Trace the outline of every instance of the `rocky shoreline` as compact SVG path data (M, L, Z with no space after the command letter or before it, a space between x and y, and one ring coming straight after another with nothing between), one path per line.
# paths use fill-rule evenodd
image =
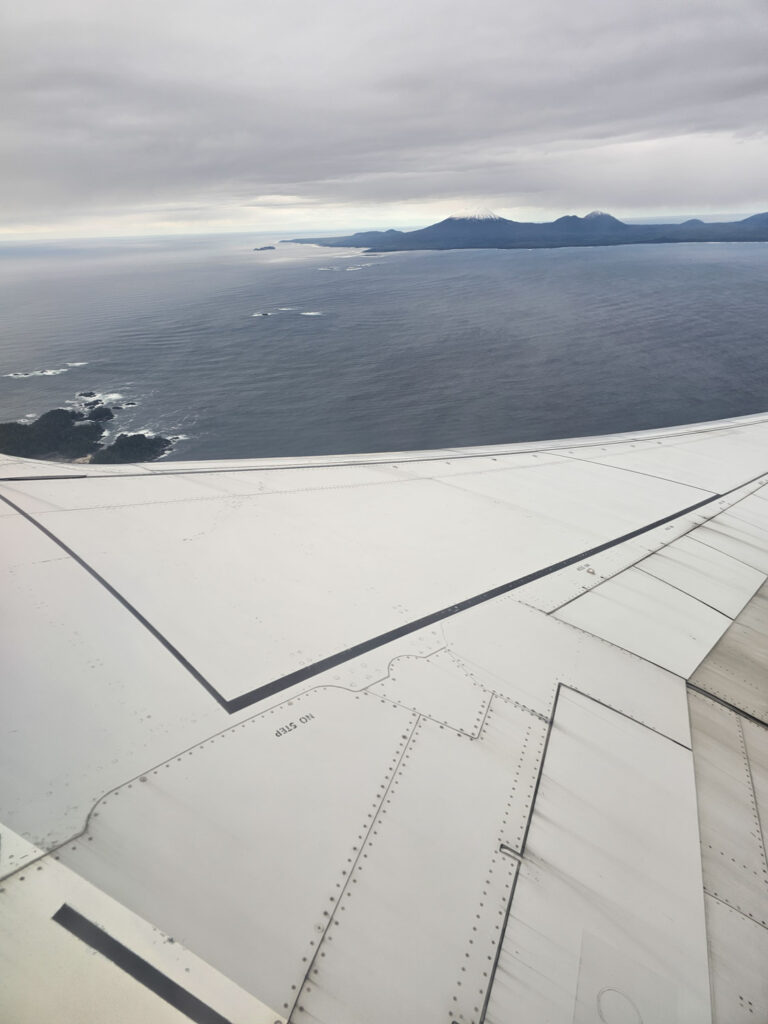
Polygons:
M0 423L0 452L13 456L58 461L71 461L95 463L128 463L153 461L165 454L173 447L173 439L158 435L120 433L110 445L103 442L106 426L124 406L117 405L110 407L102 403L93 392L79 392L80 408L72 409L56 408L43 414L31 423L13 422Z

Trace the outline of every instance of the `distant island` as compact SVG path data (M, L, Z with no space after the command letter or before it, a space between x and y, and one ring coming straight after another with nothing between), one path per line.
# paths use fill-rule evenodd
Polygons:
M257 247L252 250L255 252L260 252L274 250L277 248L273 245L264 245L266 246Z
M548 223L528 223L509 220L489 213L475 216L454 216L425 228L406 232L395 230L361 232L342 237L295 238L286 241L332 247L362 247L372 253L414 250L434 250L480 248L519 249L695 242L768 242L768 211L734 222L706 223L696 218L679 224L635 225L625 223L607 213L596 211L584 217L568 215Z

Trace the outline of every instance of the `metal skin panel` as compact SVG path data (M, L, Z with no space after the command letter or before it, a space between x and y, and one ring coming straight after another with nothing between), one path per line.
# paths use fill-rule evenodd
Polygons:
M382 695L394 702L420 714L439 724L448 725L468 735L476 735L481 727L489 704L490 692L473 678L471 673L445 649L425 658L405 656L394 659L390 664L387 678L371 686L369 692Z
M710 998L693 771L689 750L565 688L560 693L527 842L485 1020L489 1024L507 1024L511 1021L583 1024L600 1020L645 1021L655 1024L702 1024L710 1019Z
M760 529L764 532L768 531L768 515L766 511L768 507L768 486L762 485L754 490L741 501L733 504L731 511L735 518L741 519L756 528Z
M759 493L756 492L735 504L727 510L727 514L714 523L714 526L727 524L732 527L734 533L741 533L746 537L760 545L764 545L768 536L768 515L765 510L766 506L764 500L760 498Z
M746 754L749 762L756 816L760 827L764 851L766 848L766 826L768 819L768 727L741 717L742 735ZM766 874L766 887L768 887L768 864Z
M687 746L690 740L685 689L680 678L602 640L519 603L510 596L462 613L444 623L442 629L451 654L461 662L483 686L549 717L559 683L588 694Z
M696 531L696 540L742 561L746 564L763 573L768 575L768 526L760 527L733 513L726 513ZM754 500L762 505L768 504L759 498Z
M31 843L15 832L6 825L0 823L0 881L28 863L38 859L43 855L45 851Z
M641 536L591 556L578 564L525 585L519 593L520 599L547 612L552 612L599 585L606 580L655 553L664 554L671 543L684 539L684 547L688 546L696 535L696 529L730 509L739 510L746 501L760 501L760 493L766 491L758 479L734 490L722 498L714 499L693 511L645 532ZM743 592L745 579L741 579L729 599L728 590L733 591L735 583L730 577L739 575L739 566L723 580L726 602L732 607L731 599ZM690 566L707 557L700 543L690 550ZM713 596L715 588L711 587L706 591L709 597ZM717 559L719 552L708 557ZM744 571L749 573L751 567L745 566Z
M691 713L692 741L698 798L704 885L707 893L768 929L768 863L752 768L748 754L742 719L713 701L696 693L690 693L689 698Z
M63 904L71 905L196 1000L215 1005L225 1019L251 1024L282 1024L284 1018L184 948L182 944L135 915L51 857L16 874L0 886L0 962L2 969L0 1008L6 1024L39 1024L52 1021L105 1022L112 1024L137 1024L140 1020L160 1024L177 1024L188 1019L105 956L98 953L51 920Z
M334 666L326 671L310 678L306 683L291 687L285 692L293 695L312 688L322 681L355 691L359 691L387 679L391 666L401 658L428 658L444 648L445 642L441 628L437 625L412 632L394 641L377 646L353 659ZM263 703L268 703L274 698L266 698L255 705L260 708ZM278 694L277 699L285 699Z
M546 451L525 451L522 444L519 451L501 449L493 454L479 455L468 454L459 449L438 460L432 458L406 459L394 463L394 467L401 476L422 479L439 478L448 480L460 487L477 479L482 480L493 479L497 474L500 480L509 481L510 474L560 464L562 461L557 453Z
M2 657L2 689L0 693L0 815L5 824L46 850L82 830L91 805L107 790L175 752L231 724L228 717L144 628L56 545L26 521L16 516L0 520L0 619L6 639Z
M480 1018L518 864L511 851L520 849L547 727L537 718L496 698L478 739L471 739L420 718L386 799L353 868L347 885L312 964L292 1019L315 1024L388 1024L393 1020L443 1023L450 1018L476 1024Z
M162 474L113 474L104 478L91 476L72 479L36 479L5 484L4 492L27 511L36 515L48 512L74 512L91 510L131 508L142 505L158 505L171 502L191 503L239 498L255 498L261 495L294 493L307 494L323 490L400 483L407 485L412 481L397 474L391 467L365 464L359 466L249 471L244 470L219 473L213 471L193 473L169 472Z
M86 834L57 853L63 862L148 920L281 1013L288 1011L355 857L415 723L417 717L374 696L322 688L241 723L108 794L93 810Z
M768 1019L768 930L707 894L705 900L709 948L713 1011L713 1024L754 1024Z
M768 864L764 826L768 816L768 727L739 715L699 692L690 692L689 697L704 877L714 1024L725 1024L768 1019ZM706 671L709 662L720 657L717 647L701 666ZM760 680L765 690L768 674L763 673ZM752 610L758 599L753 599L744 611ZM738 701L738 690L729 694Z
M691 677L691 684L768 723L768 629L768 585L764 584L739 615Z
M733 436L703 432L677 438L673 444L655 441L633 445L598 447L566 453L638 473L643 473L721 492L739 485L746 478L760 474L765 470L765 451L768 444L768 428L764 423L743 431L735 445Z
M748 496L733 505L730 510L733 517L763 530L768 530L768 510L764 503L768 495L768 488L761 487Z
M703 546L695 541L695 530L692 537L682 537L659 552L637 563L637 568L671 585L734 619L758 589L765 581L765 575L739 561L713 549L702 550Z
M503 468L482 472L476 471L454 472L447 479L451 487L509 505L513 511L530 512L584 538L583 548L590 547L589 538L602 538L626 533L637 527L640 506L646 523L661 518L673 507L683 508L711 495L707 490L687 487L671 481L659 480L648 486L648 481L598 464L582 463L566 460L531 456L525 464ZM421 464L422 474L427 464Z
M554 611L609 579L686 534L694 527L706 521L705 513L701 510L681 517L672 522L651 530L637 538L592 556L579 563L525 585L518 593L519 600L549 613Z
M121 948L209 1007L217 1024L313 1019L331 1024L408 1021L630 1023L708 1021L706 942L709 938L716 1024L764 1016L763 925L712 897L706 925L685 677L703 657L692 683L756 716L768 714L768 600L765 583L718 640L756 575L768 573L768 415L634 435L448 451L148 466L73 466L0 460L0 614L5 639L0 683L0 1019L24 1023L186 1019L125 965ZM704 743L703 820L733 859L723 885L735 905L746 907L758 875L748 877L768 791L768 746L762 726L741 718L742 760L722 729ZM298 666L308 668L267 693L254 688ZM90 946L87 927L105 936ZM657 575L633 567L644 558Z
M12 499L32 512L148 618L228 700L360 642L615 537L660 515L673 513L701 499L701 492L662 482L652 489L645 478L622 474L620 504L607 504L597 526L590 525L588 505L572 524L568 521L569 494L560 493L561 520L547 517L555 485L538 492L520 481L543 472L537 468L510 474L510 493L531 491L529 505L516 506L448 485L437 477L402 483L318 488L316 478L338 472L331 468L312 470L313 489L297 492L196 497L204 487L199 477L163 476L161 499L154 503L146 497L153 480L129 477L122 481L91 479L66 483L72 505L74 484L96 493L68 512L42 512L40 502L52 496L50 481L15 486ZM590 465L572 468L565 464L571 494L577 496L596 471ZM595 503L617 489L606 472L597 471L603 489L593 487ZM136 504L113 505L115 490L136 491ZM209 629L220 639L215 651L207 639ZM94 507L103 488L105 507ZM499 543L495 538L515 538L513 543Z
M555 617L603 638L685 678L689 676L731 623L726 616L663 582L635 568L631 568L558 610Z

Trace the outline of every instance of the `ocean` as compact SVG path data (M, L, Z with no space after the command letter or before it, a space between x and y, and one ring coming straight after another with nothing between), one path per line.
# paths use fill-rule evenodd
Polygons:
M354 250L280 244L274 235L223 236L5 244L0 251L0 420L31 418L53 408L78 402L77 393L89 390L122 407L111 425L112 433L146 430L178 438L168 459L234 458L409 450L550 439L668 426L768 410L768 244L687 244L585 249L415 252L368 256ZM254 245L276 244L275 251L253 252Z

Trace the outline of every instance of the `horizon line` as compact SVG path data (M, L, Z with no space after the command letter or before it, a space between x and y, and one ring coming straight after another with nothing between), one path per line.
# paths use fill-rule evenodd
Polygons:
M160 231L152 230L143 233L129 232L112 232L101 234L67 234L13 235L0 232L0 248L6 245L63 242L97 242L226 236L260 236L274 238L278 235L289 231L295 238L298 232L323 231L329 236L372 231L383 231L391 229L365 225L359 221L355 227L296 227L288 225L284 228L216 228ZM606 210L594 209L585 214L564 213L553 216L551 220L519 221L519 223L547 224L568 216L586 217L591 213L599 213L614 217L626 224L667 224L684 223L689 220L700 220L707 224L735 222L767 211L758 210L752 213L678 214L637 216L618 216ZM459 213L454 214L448 213L444 217L424 223L412 223L394 229L401 231L411 231L430 226L448 219L482 219L474 215ZM511 221L515 219L494 214L493 218Z

